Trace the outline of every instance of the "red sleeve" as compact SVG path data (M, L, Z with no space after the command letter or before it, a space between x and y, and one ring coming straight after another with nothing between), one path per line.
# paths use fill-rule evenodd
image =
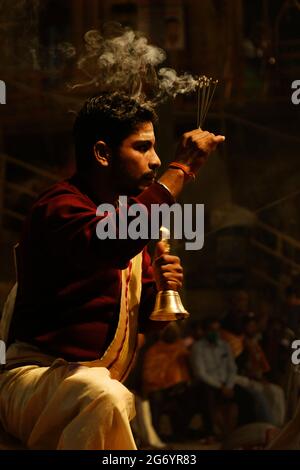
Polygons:
M43 199L37 204L35 213L31 217L37 216L36 223L42 223L42 235L50 255L52 251L55 256L59 255L72 265L81 267L95 265L107 266L119 269L124 269L130 260L147 245L150 239L118 239L118 222L116 226L116 239L110 239L100 240L97 236L96 230L98 222L104 219L112 218L112 214L107 214L101 217L96 215L96 206L87 198L80 194L64 192ZM170 193L161 185L154 183L137 197L128 198L129 206L133 204L142 204L147 215L149 228L151 221L151 204L171 204L175 202ZM116 221L120 216L120 211L116 210Z

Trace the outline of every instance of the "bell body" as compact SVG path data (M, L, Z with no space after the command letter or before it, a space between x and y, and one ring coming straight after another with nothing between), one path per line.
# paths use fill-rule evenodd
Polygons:
M173 290L166 290L164 291L159 291L157 295L154 309L150 317L151 320L158 321L175 321L180 319L184 319L188 318L190 314L186 311L182 303L180 296L178 292Z

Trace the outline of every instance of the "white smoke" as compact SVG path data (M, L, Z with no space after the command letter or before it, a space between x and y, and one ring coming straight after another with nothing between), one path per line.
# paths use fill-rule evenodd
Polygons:
M37 70L43 70L43 74L49 78L47 85L50 89L60 88L67 83L72 90L78 90L90 94L105 91L113 92L122 91L142 103L150 103L155 106L168 98L173 98L178 94L190 93L196 90L200 80L187 73L180 75L174 70L165 66L166 54L164 50L149 43L147 38L143 34L124 27L117 23L105 23L101 30L89 30L84 34L82 49L76 49L71 42L53 43L47 47L40 40L38 29L39 14L42 10L44 4L38 0L0 0L0 43L1 65L10 69L13 65L18 77L22 68Z
M195 90L200 81L187 73L180 75L173 69L159 66L166 60L166 54L164 50L149 43L145 36L128 28L124 28L119 25L114 24L104 27L104 31L90 30L84 34L84 50L77 58L77 66L83 79L71 85L71 89L82 88L95 89L95 91L122 91L133 97L139 102L150 102L155 106L169 97L173 98L178 94L190 93ZM71 48L69 44L69 53Z

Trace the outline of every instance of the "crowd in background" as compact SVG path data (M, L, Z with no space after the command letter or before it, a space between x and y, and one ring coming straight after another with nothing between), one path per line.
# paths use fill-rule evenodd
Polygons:
M252 423L267 423L275 428L280 429L295 410L300 392L300 385L297 379L299 374L294 374L295 368L291 362L291 343L293 339L300 338L300 283L296 282L286 290L286 296L279 316L272 311L272 304L262 299L256 311L252 311L252 303L248 293L242 290L234 292L226 309L218 315L211 315L200 321L171 322L165 329L146 338L146 342L141 351L132 386L137 396L137 421L144 413L149 421L148 428L153 427L152 446L162 447L168 441L182 441L196 438L209 442L220 441L240 427Z

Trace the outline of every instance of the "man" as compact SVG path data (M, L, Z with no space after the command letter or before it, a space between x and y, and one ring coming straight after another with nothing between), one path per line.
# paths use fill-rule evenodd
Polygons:
M268 403L262 392L251 387L248 388L248 380L244 377L237 375L237 367L235 362L233 353L229 344L221 339L221 325L218 319L214 318L208 318L204 323L204 330L205 334L204 338L194 343L191 356L192 366L195 378L203 382L204 409L204 418L209 432L214 433L217 426L216 423L219 421L224 433L232 431L237 424L244 424L255 421L267 422L271 422Z
M233 355L228 344L220 338L220 322L215 318L209 318L203 323L204 331L204 337L193 344L191 352L191 364L195 379L201 381L203 385L203 415L207 431L211 436L217 432L218 422L223 421L222 425L224 433L232 431L237 423L237 409L234 402L235 392L236 367Z
M230 346L237 364L239 363L240 357L243 351L244 347L243 324L243 320L249 312L249 296L247 292L243 290L239 290L235 292L231 299L231 307L222 320L222 329L221 336Z
M150 402L154 427L159 431L160 425L160 417L166 410L170 418L172 433L169 440L182 439L188 435L188 427L190 419L196 412L198 397L196 392L190 385L191 380L189 368L189 353L181 338L181 332L177 323L171 321L161 332L157 341L146 350L143 360L142 380L143 384L142 386L144 394L148 397Z
M129 204L141 203L150 217L151 204L172 204L186 182L197 172L210 153L224 137L197 130L185 134L181 140L174 162L156 183L155 178L160 161L155 151L155 138L153 126L155 115L153 110L120 93L104 93L87 101L78 115L74 126L77 172L70 180L56 184L43 194L33 207L26 222L20 243L18 258L18 287L15 308L9 334L9 347L7 353L7 370L0 377L0 419L6 431L18 438L30 449L136 449L129 422L134 414L133 397L122 384L132 366L137 344L138 333L147 323L157 290L180 288L182 281L182 269L178 258L164 253L160 243L152 269L146 246L149 240L122 238L99 240L96 233L97 224L102 220L112 218L110 211L96 216L97 207L101 202L115 205L117 217L122 217L118 202L119 195L129 195Z
M257 323L256 316L251 312L244 320L245 348L243 355L243 363L244 363L239 372L249 379L247 388L254 389L265 397L269 416L271 423L279 427L283 425L285 416L285 398L282 388L277 384L269 382L266 377L270 370L270 366L264 352L257 339L258 328Z

